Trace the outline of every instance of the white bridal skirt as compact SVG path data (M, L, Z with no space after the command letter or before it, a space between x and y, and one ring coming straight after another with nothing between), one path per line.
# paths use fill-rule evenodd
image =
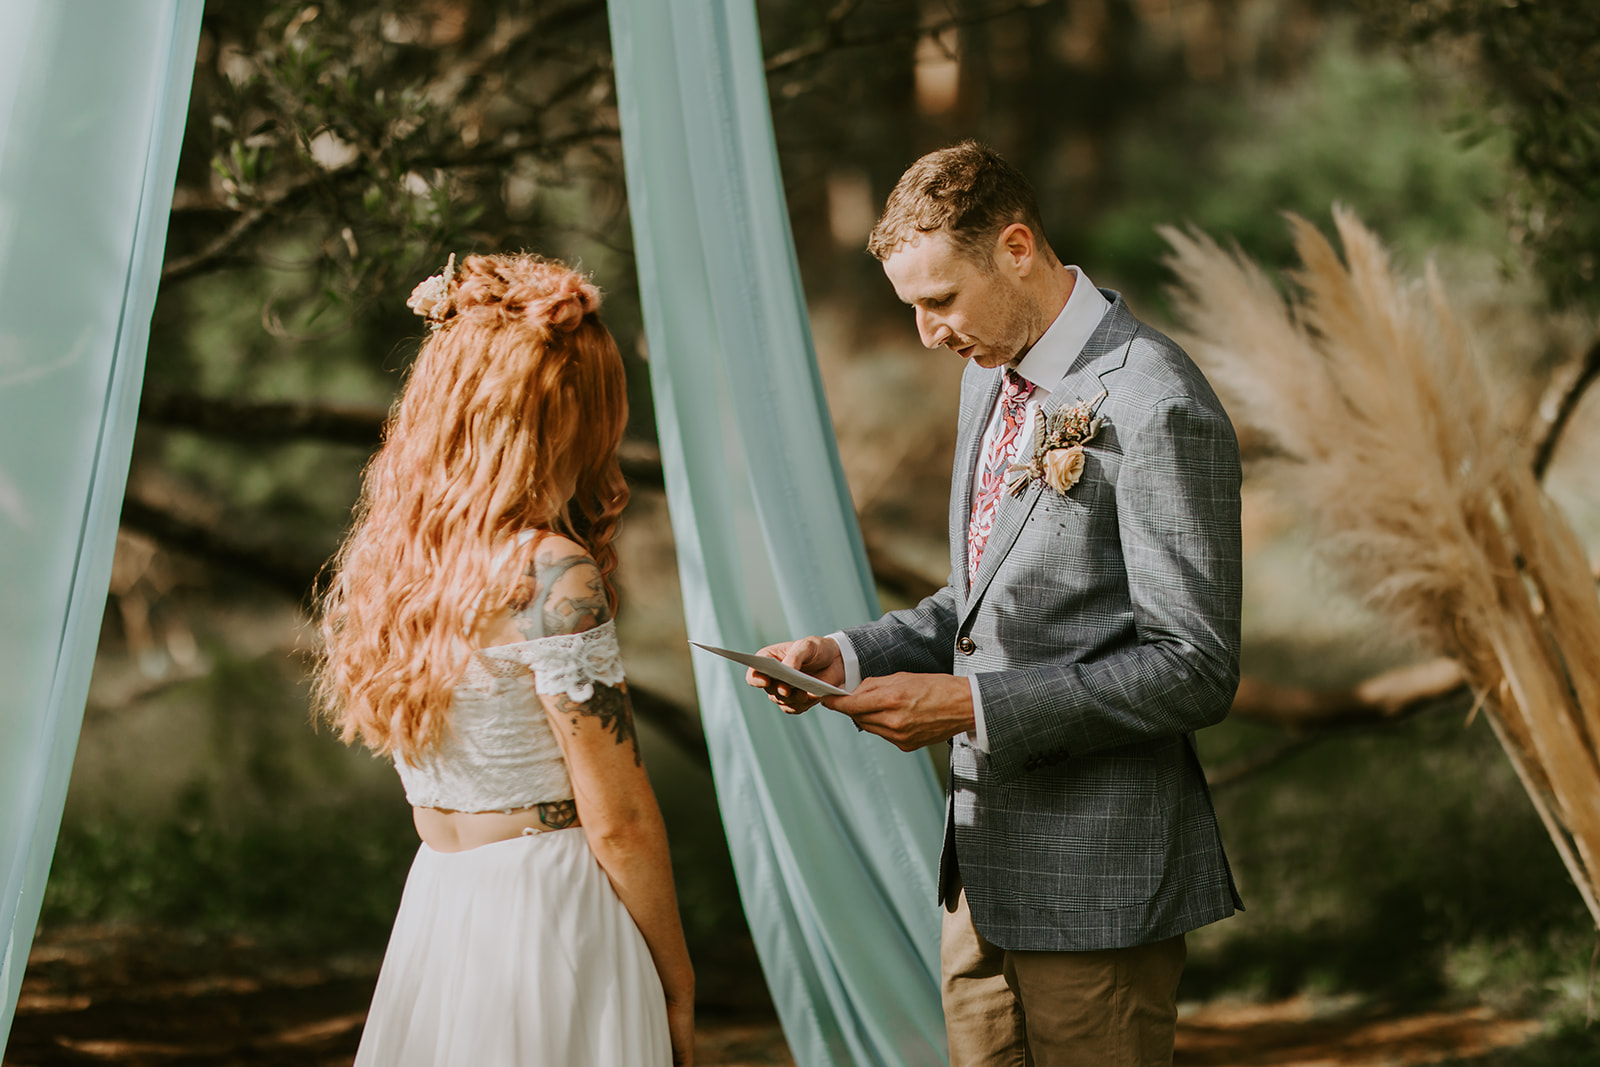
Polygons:
M354 1064L361 1067L668 1067L671 1054L662 986L642 936L592 854L580 826L519 837L455 853L440 853L422 844L411 868Z

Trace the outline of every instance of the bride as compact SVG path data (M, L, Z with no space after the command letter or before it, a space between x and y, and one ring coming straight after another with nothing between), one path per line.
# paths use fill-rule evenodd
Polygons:
M693 978L676 906L664 828L641 758L616 642L613 535L628 494L616 457L627 413L623 369L614 340L597 317L600 293L587 279L558 263L532 256L472 256L418 286L409 303L432 327L364 480L362 497L321 610L325 651L317 682L320 705L348 743L356 739L395 761L422 842L408 878L358 1052L357 1067L689 1064L693 1056Z

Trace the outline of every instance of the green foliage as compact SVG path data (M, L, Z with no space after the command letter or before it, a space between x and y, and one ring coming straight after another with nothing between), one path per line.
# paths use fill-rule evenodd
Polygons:
M42 911L45 924L130 921L182 927L204 936L240 933L287 948L382 948L417 839L409 812L386 768L309 727L307 685L299 662L277 651L241 657L208 628L197 634L209 671L153 690L145 699L111 711L97 709L88 714ZM133 668L102 653L100 669L113 674ZM256 620L255 628L272 633L273 620Z
M315 810L254 818L242 824L219 818L205 792L195 789L187 797L174 820L95 820L63 824L40 921L46 924L134 920L180 927L208 937L243 933L285 949L381 950L390 929L416 841L407 808Z
M1118 134L1115 156L1116 202L1090 225L1082 261L1149 297L1167 280L1161 261L1167 250L1154 228L1165 223L1193 224L1219 238L1233 241L1265 267L1282 268L1296 262L1282 212L1294 212L1323 223L1333 203L1349 205L1394 247L1419 260L1435 248L1464 249L1505 259L1510 253L1502 212L1511 181L1504 138L1487 137L1474 142L1452 129L1466 87L1446 70L1418 71L1392 54L1363 48L1346 28L1329 34L1302 74L1284 84L1260 84L1246 92L1198 91L1168 112L1150 115Z
M261 11L216 11L210 27L228 62L220 77L202 68L198 89L210 120L186 148L195 154L209 146L214 192L231 209L258 220L264 233L299 233L309 246L300 262L317 276L325 299L359 303L404 285L402 280L427 273L446 246L468 243L467 231L483 212L472 183L448 182L442 168L454 165L477 173L495 161L449 151L460 135L449 109L435 106L445 53L429 49L414 37L428 32L421 4L390 7L334 2L315 6L280 2Z
M310 299L336 307L340 317L359 316L373 301L401 300L417 280L436 270L447 253L526 246L563 254L574 251L570 235L619 205L615 122L607 109L609 61L603 3L443 5L417 0L385 4L348 0L312 4L280 2L211 5L207 12L168 261L186 276L260 263L311 276ZM544 188L582 188L597 195L575 213L544 210ZM300 246L292 258L274 254L286 238Z
M1600 8L1590 0L1428 0L1403 4L1388 0L1363 0L1372 23L1396 38L1415 46L1445 47L1471 53L1487 93L1486 105L1476 110L1470 122L1479 130L1505 129L1510 135L1513 158L1526 183L1521 187L1517 235L1534 254L1554 296L1600 303L1596 256L1600 248Z

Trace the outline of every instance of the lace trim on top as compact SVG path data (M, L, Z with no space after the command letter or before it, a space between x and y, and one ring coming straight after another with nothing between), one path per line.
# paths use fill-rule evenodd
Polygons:
M535 675L537 693L547 696L564 694L579 704L591 700L596 683L614 686L622 684L624 675L614 621L608 621L589 630L569 635L554 635L479 649L476 656L490 673L503 677L519 668L530 669Z
M596 684L620 685L624 679L614 624L610 622L574 635L556 635L476 650L452 695L449 731L439 746L421 755L416 766L395 761L410 804L465 812L521 810L538 803L570 799L573 793L559 744L533 691L546 696L561 694L580 704L592 699Z

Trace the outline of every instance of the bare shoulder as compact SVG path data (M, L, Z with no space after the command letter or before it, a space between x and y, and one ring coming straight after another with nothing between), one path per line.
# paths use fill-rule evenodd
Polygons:
M513 618L527 638L581 633L612 619L600 568L581 546L561 535L546 535L537 546L529 571L534 587L534 597ZM635 766L643 766L626 686L596 683L589 698L579 702L564 692L545 699L552 700L559 730L570 728L570 737L594 735L602 752L626 744ZM575 752L593 751L595 747L573 749L569 741L568 758L571 762ZM599 726L598 732L579 729L589 721ZM602 743L609 735L615 746Z
M515 613L515 624L525 639L577 633L602 625L612 617L600 569L582 546L564 536L549 534L540 539L527 573L532 596Z

